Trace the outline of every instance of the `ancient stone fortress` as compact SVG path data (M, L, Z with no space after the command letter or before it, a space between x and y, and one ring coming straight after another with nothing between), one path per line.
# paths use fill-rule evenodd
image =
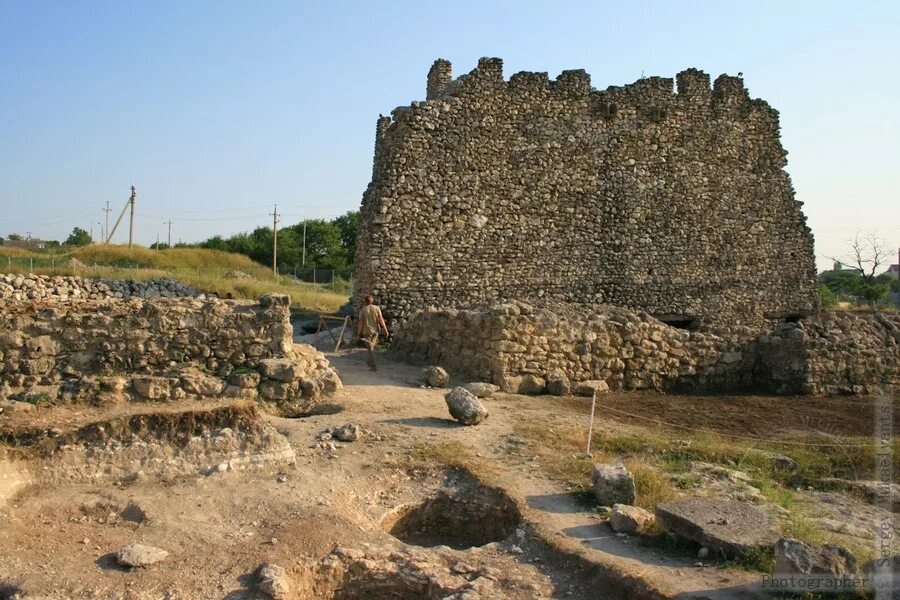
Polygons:
M722 75L710 86L710 76L691 68L674 78L649 77L627 86L596 91L585 71L565 71L552 82L545 73L518 73L504 81L501 60L484 58L472 72L452 80L450 62L437 60L428 75L427 100L399 108L378 120L373 177L363 199L356 268L357 288L377 295L388 318L404 318L426 306L451 307L514 300L616 305L650 313L664 322L700 328L738 324L758 328L816 312L817 303L812 236L784 168L787 156L779 140L778 113L763 101L750 99L741 78Z
M750 99L741 78L722 75L711 85L707 74L691 68L670 79L651 76L628 86L594 90L585 71L565 71L552 82L545 73L518 73L504 81L500 59L481 59L473 72L453 80L449 61L437 60L428 75L427 100L398 108L378 121L372 182L363 196L356 262L357 294L374 293L387 318L397 320L395 349L409 360L439 364L499 385L509 393L567 393L580 382L601 380L614 389L765 390L780 393L863 393L900 386L900 318L881 315L814 316L818 310L812 237L786 172L777 112L763 101Z

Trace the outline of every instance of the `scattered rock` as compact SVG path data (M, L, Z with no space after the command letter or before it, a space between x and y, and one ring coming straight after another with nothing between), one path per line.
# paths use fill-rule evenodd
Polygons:
M612 507L610 519L610 526L613 531L630 534L636 534L647 530L653 523L655 519L653 514L641 508L632 505L616 504Z
M592 474L592 484L595 496L601 505L612 506L616 504L633 505L636 499L634 477L622 464L594 464Z
M426 385L436 388L443 388L449 383L449 375L442 367L436 366L430 366L422 370L422 378Z
M857 572L857 560L846 548L830 544L820 545L811 544L793 539L783 538L778 540L775 546L775 574L806 575L814 574L837 575L849 575Z
M445 399L450 413L453 418L465 425L477 425L484 421L488 416L488 412L476 396L462 387L457 387L445 395Z
M704 546L700 547L697 553L697 558L701 559L705 559L709 557L710 556L710 552L709 548L708 548Z
M546 387L546 383L544 379L535 375L529 374L522 377L519 386L519 393L527 395L538 395L543 393Z
M481 382L473 382L465 385L462 387L479 398L487 398L492 396L492 395L500 390L499 386L493 384Z
M692 498L660 504L656 510L656 517L666 529L672 531L682 537L707 547L714 552L723 554L730 557L742 555L749 551L771 548L779 536L777 525L773 517L750 504L721 498Z
M144 523L150 519L144 509L138 504L132 501L120 512L120 517L125 520L136 523Z
M288 598L290 593L290 587L285 569L279 565L266 563L261 566L258 572L259 583L258 584L258 590L263 593L276 600L284 600Z
M547 380L546 388L546 392L551 395L560 396L568 396L571 392L571 387L569 379L565 377L552 377Z
M576 395L589 397L593 396L594 392L598 394L604 394L609 392L609 386L605 380L587 380L578 383L575 388Z
M229 271L224 275L225 278L246 279L252 279L252 276L244 272L237 269L233 269Z
M779 470L791 472L796 472L799 468L798 464L794 459L781 454L773 453L769 455L774 467Z
M342 426L330 428L330 434L333 439L344 442L355 442L359 437L360 433L360 429L358 425L352 423L348 423Z
M895 483L885 484L881 482L873 480L849 480L837 478L823 478L821 482L831 487L847 491L851 491L861 495L871 503L878 504L882 503L891 505L892 512L900 512L900 484Z
M151 565L160 562L168 557L169 553L159 548L141 544L130 544L115 551L115 558L118 564L131 567L142 567Z

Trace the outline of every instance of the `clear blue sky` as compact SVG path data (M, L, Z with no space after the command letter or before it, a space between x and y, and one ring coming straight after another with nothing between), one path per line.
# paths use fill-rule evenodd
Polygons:
M752 96L764 98L780 111L789 170L816 237L818 259L843 253L855 230L874 231L895 248L900 239L900 2L765 1L759 2L466 2L322 2L74 1L0 0L0 235L19 232L50 239L65 238L74 225L97 230L107 199L118 212L132 184L138 186L138 241L147 245L166 232L162 220L174 219L173 237L187 242L270 224L271 206L278 201L288 224L305 217L332 217L357 207L370 177L375 123L378 114L424 97L426 73L435 57L450 59L457 74L471 70L482 55L503 57L506 77L519 70L558 72L570 68L586 68L597 88L633 82L643 74L670 76L691 65L713 74L743 72Z

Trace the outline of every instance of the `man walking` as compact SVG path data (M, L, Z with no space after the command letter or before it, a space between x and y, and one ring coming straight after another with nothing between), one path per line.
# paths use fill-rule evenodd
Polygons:
M375 371L376 367L374 357L374 350L378 340L379 331L382 330L385 336L389 335L388 330L379 307L374 304L374 299L372 295L368 295L364 297L365 306L359 311L358 320L358 338L363 341L367 349L367 362L370 370Z

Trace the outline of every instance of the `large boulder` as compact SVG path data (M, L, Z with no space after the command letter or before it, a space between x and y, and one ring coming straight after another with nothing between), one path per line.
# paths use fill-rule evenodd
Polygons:
M751 551L759 551L772 548L779 535L777 524L773 517L748 503L720 498L692 498L660 504L656 509L657 518L664 528L684 538L697 543L727 557L741 556Z
M605 380L587 380L578 383L575 387L575 391L576 395L590 397L596 392L598 394L604 394L609 392L609 386Z
M546 381L542 378L531 374L529 374L522 377L519 388L519 393L527 395L538 395L544 393L546 386Z
M474 382L463 385L463 388L479 398L484 398L491 397L492 395L500 390L499 386L493 384L481 382Z
M843 547L829 544L821 545L811 544L794 539L783 538L778 540L775 546L775 573L779 575L828 575L835 576L850 575L857 572L857 561L853 554Z
M634 476L620 463L615 464L594 464L592 472L592 484L594 493L599 503L604 506L612 506L616 504L633 505L636 498Z
M291 592L286 570L282 567L276 564L266 563L259 568L258 575L258 590L269 597L275 600L284 600L288 598Z
M653 514L641 508L635 506L620 504L614 504L610 516L610 527L616 532L634 534L646 531L651 527L655 519Z
M558 396L568 396L571 392L571 385L569 379L564 376L554 376L549 378L548 379L546 385L546 392L551 395Z
M160 562L168 557L168 552L162 549L151 546L140 544L130 544L121 548L115 552L115 558L118 564L131 567L145 567Z
M444 396L450 413L452 417L464 425L477 425L484 421L488 416L488 412L476 396L462 387L456 387Z
M431 366L423 369L422 372L422 378L425 384L431 387L438 388L443 388L449 383L449 375L442 367L436 366Z

